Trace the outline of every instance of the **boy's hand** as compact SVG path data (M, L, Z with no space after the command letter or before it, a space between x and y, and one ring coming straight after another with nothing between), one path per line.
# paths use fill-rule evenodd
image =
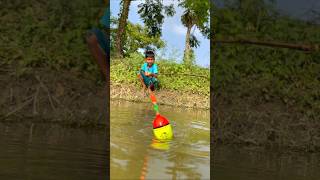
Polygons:
M145 75L148 76L151 74L149 72L145 72Z

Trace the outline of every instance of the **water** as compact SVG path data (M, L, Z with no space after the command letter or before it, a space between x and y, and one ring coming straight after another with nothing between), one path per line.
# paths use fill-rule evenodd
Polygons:
M174 139L166 143L159 143L153 139L152 124L155 114L151 104L121 102L117 101L111 103L110 119L111 123L110 146L111 150L110 155L110 167L111 179L123 179L127 180L132 179L204 179L210 179L210 136L209 111L203 111L189 110L159 105L160 113L168 119L173 126L174 135Z
M29 179L31 180L44 179L48 180L53 179L78 179L76 180L87 179L106 179L107 171L107 153L106 149L107 145L105 131L103 130L91 130L67 128L58 125L38 124L23 124L19 123L5 124L0 124L0 179Z
M227 146L217 147L214 152L214 165L212 175L215 180L286 180L320 180L320 153L316 153L282 152L274 150L269 150L242 148L238 148Z

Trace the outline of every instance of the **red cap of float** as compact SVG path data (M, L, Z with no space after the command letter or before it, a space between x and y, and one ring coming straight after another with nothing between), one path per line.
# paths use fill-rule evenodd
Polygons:
M169 124L169 121L164 117L158 114L154 120L153 123L153 128L158 128Z

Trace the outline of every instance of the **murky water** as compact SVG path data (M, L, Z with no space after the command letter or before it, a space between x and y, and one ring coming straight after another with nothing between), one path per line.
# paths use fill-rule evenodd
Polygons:
M238 148L227 146L217 147L214 152L214 165L212 175L215 180L320 180L320 153L313 153L283 152L275 151L244 148Z
M106 149L107 145L105 131L103 130L86 130L82 129L66 128L59 125L37 124L23 124L19 123L5 124L0 123L0 179L22 179L31 180L44 179L48 180L53 179L74 179L81 180L94 179L99 180L107 178L107 153Z
M209 111L199 111L182 109L160 105L159 108L162 115L169 119L170 123L173 125L174 137L170 142L162 143L153 140L152 124L155 114L151 104L122 102L117 101L111 103L110 119L111 123L110 146L111 150L110 155L110 167L111 179L159 179L209 179L210 175L210 136Z

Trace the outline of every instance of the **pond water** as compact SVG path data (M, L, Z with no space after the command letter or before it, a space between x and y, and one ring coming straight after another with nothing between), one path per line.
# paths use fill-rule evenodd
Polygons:
M90 179L94 180L107 179L107 140L105 130L95 130L68 128L59 125L45 124L26 124L16 123L6 124L0 123L0 179L29 179L31 180L44 179L48 180L53 179L70 179L85 180Z
M210 179L210 124L209 111L199 110L182 109L169 106L159 105L160 114L166 117L170 122L173 127L174 137L170 142L159 142L153 139L152 123L155 116L151 103L135 103L119 101L112 101L110 112L110 168L111 179L206 179Z
M212 175L215 180L286 180L320 180L320 153L314 153L288 152L282 152L274 150L268 150L233 147L229 146L217 146L214 151L214 166L212 171Z

